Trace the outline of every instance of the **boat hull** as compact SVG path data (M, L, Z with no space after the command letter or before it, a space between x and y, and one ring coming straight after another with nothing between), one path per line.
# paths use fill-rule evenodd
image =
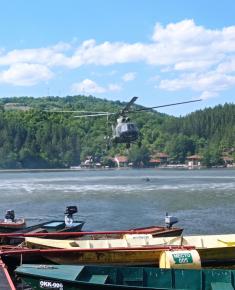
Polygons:
M4 222L4 220L0 220L0 232L3 233L9 233L24 229L26 225L26 223L24 219L17 219L13 222Z
M20 233L24 234L51 233L67 233L80 232L82 228L85 223L84 221L75 221L73 226L69 227L65 227L65 222L60 220L51 220L53 221L45 222L31 226L20 229L15 230L14 233L18 234ZM15 245L20 243L24 241L24 238L16 236L6 236L0 238L0 243L2 244ZM55 235L54 234L54 238L60 239L62 237ZM70 237L69 234L67 236L66 234L66 238Z
M25 264L16 269L16 274L35 290L46 289L80 290L91 289L143 289L154 290L171 289L189 289L193 290L224 289L234 289L235 270L216 270L212 269L200 270L164 269L141 267L104 267L86 266L46 265L42 266L36 265L29 265Z
M55 252L47 257L54 262L61 264L78 264L82 263L95 264L117 264L140 265L158 264L160 251L167 250L171 247L194 247L199 253L201 261L204 265L225 264L235 262L235 235L231 234L232 235L222 235L194 236L166 238L153 238L147 235L127 235L124 239L102 240L54 240L34 238L26 238L26 245L31 248L38 249L72 249L77 251L71 255L60 255Z
M222 248L213 248L197 249L198 252L202 261L203 265L222 265L234 263L235 265L235 247L226 247Z
M76 265L80 264L109 265L127 265L131 266L138 265L148 266L153 265L158 266L159 264L160 253L164 250L163 249L145 250L140 249L138 250L131 250L126 251L104 251L82 252L66 253L66 255L55 254L57 253L43 255L46 259L53 262L57 264L71 264ZM230 264L233 262L235 263L235 247L229 247L224 249L199 249L197 250L200 256L201 261L203 266L222 265Z
M77 265L81 264L102 265L127 265L129 266L144 265L148 266L153 265L158 266L159 262L160 254L162 252L162 248L158 250L134 250L124 251L120 250L114 251L104 251L70 252L72 253L66 252L66 255L63 255L58 252L58 254L54 252L52 254L48 253L49 254L43 254L43 257L52 262L58 264Z

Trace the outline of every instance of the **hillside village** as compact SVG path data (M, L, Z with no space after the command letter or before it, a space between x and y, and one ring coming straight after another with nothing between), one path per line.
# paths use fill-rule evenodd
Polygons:
M89 96L79 96L31 98L33 97L5 98L0 99L0 133L2 137L0 143L0 169L47 168L103 168L126 167L163 167L192 168L215 167L233 167L235 158L235 104L226 104L197 111L183 117L175 117L154 111L138 113L132 118L139 130L142 138L140 147L133 143L128 150L124 144L107 147L106 139L108 134L112 134L111 129L111 124L116 122L115 118L111 119L107 125L106 118L75 119L72 114L53 113L53 110L83 110L88 111L91 107L95 111L117 112L127 104L117 101L109 101ZM142 107L134 103L133 107L137 109L142 109Z

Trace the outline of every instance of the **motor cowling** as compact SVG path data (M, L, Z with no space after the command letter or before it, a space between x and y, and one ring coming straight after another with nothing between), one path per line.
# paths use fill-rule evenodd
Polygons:
M15 219L15 215L14 210L7 210L5 216L5 220L9 220L13 222Z
M178 221L179 220L175 217L173 216L169 216L168 213L165 217L165 223L167 228L171 228L173 224L177 223Z
M78 212L77 206L67 206L65 212L66 215L72 215Z
M67 208L66 206L65 215L65 223L66 227L71 227L73 224L74 220L73 218L73 214L77 213L78 209L77 211L77 206L68 206Z

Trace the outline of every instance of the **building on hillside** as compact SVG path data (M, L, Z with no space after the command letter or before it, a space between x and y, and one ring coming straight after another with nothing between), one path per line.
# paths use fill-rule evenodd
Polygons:
M231 157L227 156L223 156L222 158L226 167L232 167L234 164L234 159Z
M168 164L169 155L165 153L160 152L155 154L154 155L152 158L154 160L159 160L159 164L157 165L164 165Z
M187 159L187 166L190 167L199 167L201 166L201 162L202 158L200 155L190 155L192 156L188 156Z
M27 111L31 109L32 108L28 106L20 103L7 103L4 105L4 109L7 110L16 110Z
M160 165L161 163L160 159L156 159L152 158L149 160L149 166L152 167L156 167Z
M92 156L87 156L84 162L81 163L81 167L88 168L93 168L94 166L94 164Z
M125 156L115 156L113 160L115 161L118 167L127 167L128 165L128 158Z

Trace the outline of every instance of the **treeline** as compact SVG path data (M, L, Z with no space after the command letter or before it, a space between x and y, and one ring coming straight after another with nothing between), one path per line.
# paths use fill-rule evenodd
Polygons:
M109 111L116 112L122 109L125 104L118 101L114 102L91 97L79 96L69 96L64 98L56 97L32 98L33 97L5 98L0 99L0 168L52 168L67 167L80 164L88 155L93 157L98 161L108 162L109 157L119 154L129 156L129 160L136 165L147 164L148 160L158 152L168 153L172 162L184 163L188 155L199 154L204 156L204 161L208 166L222 163L222 155L225 151L230 156L234 155L233 148L235 148L235 104L227 104L194 112L185 117L177 118L153 111L133 114L129 115L137 124L142 134L142 147L132 146L128 153L124 145L120 145L107 149L105 136L111 135L111 123L116 119L110 119L108 125L105 117L76 119L72 113L47 112L51 110Z

